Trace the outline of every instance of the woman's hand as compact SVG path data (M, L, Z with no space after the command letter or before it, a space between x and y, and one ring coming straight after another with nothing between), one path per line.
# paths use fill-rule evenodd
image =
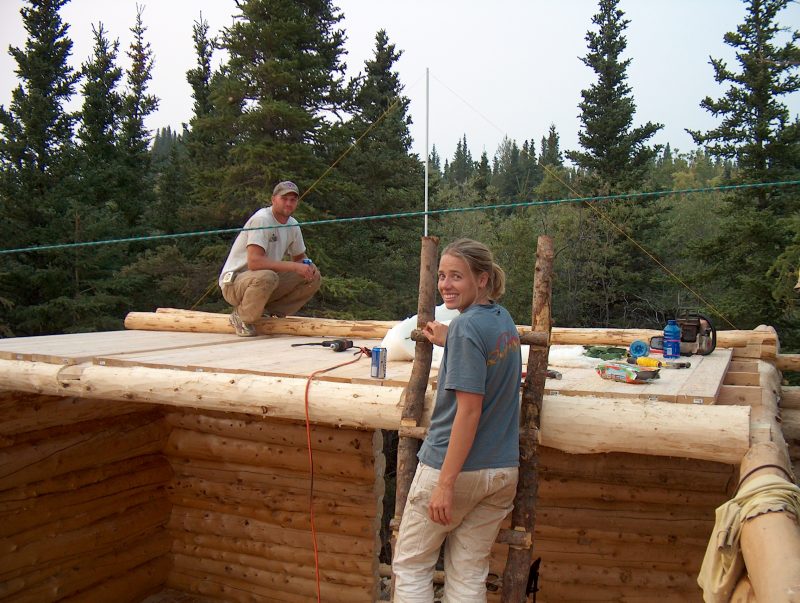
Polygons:
M431 520L442 525L448 525L451 520L451 514L454 496L454 490L452 486L448 487L437 484L432 491L431 498L429 504L429 516Z
M425 326L422 331L425 337L432 343L441 347L444 346L448 331L448 326L438 322L439 321L430 321Z

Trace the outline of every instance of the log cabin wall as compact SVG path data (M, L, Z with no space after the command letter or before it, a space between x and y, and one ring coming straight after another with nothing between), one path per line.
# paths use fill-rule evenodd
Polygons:
M316 599L315 564L310 527L310 475L305 425L299 423L209 411L194 411L175 408L165 414L171 431L164 451L175 473L168 492L172 510L169 527L174 564L167 579L167 587L189 593L232 601L306 602ZM313 506L318 548L322 600L329 602L370 602L378 600L378 553L384 469L381 432L312 426L311 436L314 455Z
M702 602L702 592L695 582L714 522L715 508L727 500L736 482L737 469L730 465L708 461L618 453L575 455L540 446L539 482L534 538L533 558L542 557L537 602L580 601ZM501 577L506 557L507 546L495 544L491 566L492 573ZM490 595L490 603L499 602L499 595Z
M0 598L18 601L138 601L163 587L170 565L170 543L165 527L171 514L166 492L172 471L162 452L169 429L160 411L154 407L101 400L57 397L6 391L0 393Z

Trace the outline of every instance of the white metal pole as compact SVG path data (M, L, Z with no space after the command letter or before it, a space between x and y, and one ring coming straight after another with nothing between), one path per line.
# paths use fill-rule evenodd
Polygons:
M428 237L428 199L429 171L429 84L429 68L426 67L426 100L425 123L425 152L424 175L424 205L425 209L424 222L424 236Z

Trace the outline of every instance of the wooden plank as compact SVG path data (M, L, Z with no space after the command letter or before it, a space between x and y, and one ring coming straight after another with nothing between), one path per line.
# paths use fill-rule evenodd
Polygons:
M737 359L733 358L729 366L729 371L739 372L754 373L758 373L758 361L752 360L741 359Z
M287 335L277 335L242 339L232 342L223 342L214 346L197 346L189 348L157 350L110 355L95 359L95 363L108 366L142 366L152 368L166 368L199 372L218 372L261 375L279 377L306 378L314 372L353 360L358 347L373 348L379 341L363 339L353 341L355 348L342 352L333 352L330 348L319 346L291 346L296 343L321 342L323 338ZM380 381L370 378L370 359L366 355L355 363L320 374L315 379L333 382L396 386L405 386L412 370L412 363L407 361L395 361L387 363L387 378Z
M708 356L693 356L689 359L691 366L685 369L660 369L659 378L648 384L631 384L602 379L593 368L570 368L562 369L555 367L562 375L562 379L558 380L551 379L546 382L545 391L550 395L587 396L621 399L635 399L655 401L693 403L697 400L704 404L714 403L731 357L731 349L717 350Z
M761 387L732 385L721 385L717 403L727 405L756 405L761 404L762 396L762 391Z
M675 402L699 404L712 404L717 400L724 376L728 369L732 356L732 349L717 349L708 356L692 356L692 380L680 390ZM698 360L696 364L694 359Z
M726 374L723 383L725 385L735 385L756 386L760 386L760 377L759 373L730 371L730 369Z
M12 338L0 339L0 358L60 364L78 364L106 354L128 353L162 349L179 349L189 347L234 342L241 339L233 335L206 333L201 334L173 332L165 333L153 331L129 331L115 331Z

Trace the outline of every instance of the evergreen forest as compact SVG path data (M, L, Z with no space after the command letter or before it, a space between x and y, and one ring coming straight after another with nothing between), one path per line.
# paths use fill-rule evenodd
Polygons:
M228 313L215 282L236 232L256 209L269 203L273 184L290 178L304 191L297 213L310 255L323 273L322 291L300 313L328 318L398 320L416 313L425 158L411 152L409 104L395 66L402 53L382 30L375 33L373 53L353 78L345 74L343 16L331 0L238 0L236 18L215 37L201 16L193 26L196 63L185 75L191 89L192 119L179 130L145 126L160 102L150 90L154 61L141 8L131 28L134 40L126 49L99 23L93 28L94 51L74 67L69 27L60 13L67 0L28 0L21 12L28 36L24 47L10 47L19 80L8 105L0 107L0 335L6 337L121 329L126 313L168 307ZM598 0L596 15L586 26L586 50L580 60L595 73L591 86L581 91L579 148L562 149L557 127L503 140L494 154L473 155L467 130L454 150L433 146L429 158L429 231L445 244L462 235L486 242L508 275L505 304L518 324L529 324L537 236L551 234L556 246L553 313L555 326L660 328L681 309L708 315L718 329L748 329L764 323L777 328L784 351L800 350L800 298L794 289L800 264L800 122L787 108L786 99L800 90L800 34L780 21L791 0L744 0L747 18L718 43L735 49L734 64L711 58L716 80L725 90L719 98L697 99L699 111L709 111L718 123L711 131L690 131L697 148L686 153L650 142L662 126L657 116L636 116L635 92L629 84L625 32L633 26L615 0ZM225 61L213 69L215 53L225 50ZM123 52L131 66L119 67Z

